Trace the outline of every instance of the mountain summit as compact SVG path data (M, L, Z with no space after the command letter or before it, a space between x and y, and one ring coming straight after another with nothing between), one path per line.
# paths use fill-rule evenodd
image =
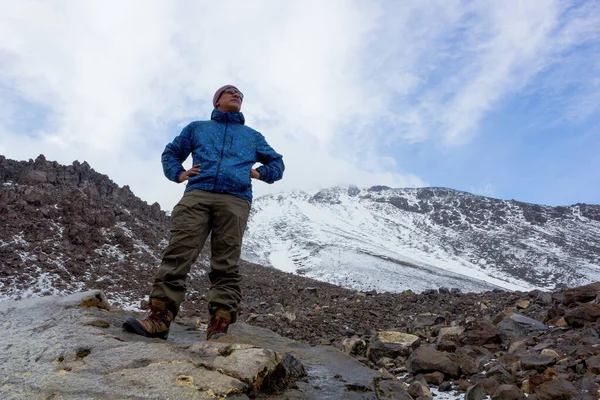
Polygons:
M401 189L378 186L362 189L352 186L324 189L316 193L296 192L268 195L255 200L242 256L247 260L342 286L359 289L398 292L408 289L419 291L439 287L455 287L465 290L481 291L499 287L513 290L548 289L563 285L576 286L600 280L600 206L583 204L555 207L495 199L444 188Z

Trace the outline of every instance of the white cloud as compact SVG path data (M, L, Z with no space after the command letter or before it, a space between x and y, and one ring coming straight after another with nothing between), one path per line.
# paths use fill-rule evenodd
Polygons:
M388 42L383 42L375 49L381 55L372 67L376 72L386 73L385 65L399 63L395 75L379 80L380 92L389 94L385 102L394 104L385 108L391 125L399 127L402 134L396 137L416 142L440 138L448 145L460 145L469 141L476 133L481 119L503 99L524 89L539 73L556 66L573 63L573 49L585 43L597 42L600 32L600 8L597 2L586 2L578 8L567 2L533 1L519 2L478 2L455 4L449 2L437 3L421 3L406 12L412 20L387 18L380 28L380 36L400 38L401 44L390 47ZM544 82L545 88L561 85L562 79ZM394 14L406 5L397 3L396 10L391 5L388 14ZM584 82L588 79L576 74L568 78ZM585 69L582 62L578 62L579 69Z
M411 171L400 171L395 162L381 156L378 147L431 139L453 145L465 143L476 133L479 122L502 99L526 86L539 71L562 60L567 51L598 32L598 11L593 2L585 5L589 10L566 9L564 3L547 1L468 3L440 2L373 2L329 1L179 2L141 1L113 2L2 1L4 17L0 26L0 85L11 89L11 95L1 95L0 106L5 106L0 123L0 152L12 158L34 158L40 153L64 163L83 159L121 185L129 184L134 192L149 202L157 200L168 209L180 198L182 188L163 179L159 158L165 144L178 134L177 125L209 117L213 90L225 83L235 83L246 93L244 111L249 125L261 131L283 156L287 166L285 180L272 186L256 183L256 192L352 183L359 185L419 186L426 183ZM32 125L26 138L12 128L19 112L15 99L47 109L45 124ZM590 91L587 98L594 99L598 92Z
M493 186L491 183L487 183L482 186L478 187L474 187L472 186L469 191L471 193L483 196L490 197L494 197L495 195L495 191Z

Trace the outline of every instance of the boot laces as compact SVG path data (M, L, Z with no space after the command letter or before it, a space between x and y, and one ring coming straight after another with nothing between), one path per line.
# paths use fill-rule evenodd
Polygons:
M214 319L210 325L208 329L208 334L209 338L215 335L216 334L227 334L228 328L229 323L230 325L230 321L225 318L219 317L214 317Z
M146 317L143 321L147 322L158 330L160 330L164 324L168 326L173 319L172 313L168 309L163 310L154 305L150 303L151 304L144 305L141 309L149 312Z

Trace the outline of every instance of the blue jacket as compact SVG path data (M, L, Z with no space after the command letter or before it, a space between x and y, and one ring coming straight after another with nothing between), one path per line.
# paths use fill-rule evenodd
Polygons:
M189 178L185 191L198 189L218 193L228 193L252 202L252 187L250 171L256 162L264 164L257 168L261 180L267 183L272 183L282 178L285 167L281 155L274 151L266 141L263 135L244 124L245 120L241 112L224 112L214 108L210 121L195 121L188 124L174 140L166 146L161 158L165 176L172 181L179 183L179 175L185 170L182 164L192 153L193 165L200 164L200 174Z

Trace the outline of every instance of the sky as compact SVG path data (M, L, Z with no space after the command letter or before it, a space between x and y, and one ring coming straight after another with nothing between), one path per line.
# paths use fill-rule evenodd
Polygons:
M39 154L64 164L83 160L121 186L128 185L134 193L149 203L159 202L163 209L170 210L180 198L185 187L166 180L160 162L161 153L188 122L210 118L214 90L225 84L235 84L245 95L242 109L248 125L261 132L283 157L287 168L283 180L272 185L255 181L254 196L290 190L312 190L337 185L409 187L439 186L492 197L551 205L600 204L600 1L507 0L491 1L418 0L238 1L56 1L0 0L0 155L19 160L35 159Z

